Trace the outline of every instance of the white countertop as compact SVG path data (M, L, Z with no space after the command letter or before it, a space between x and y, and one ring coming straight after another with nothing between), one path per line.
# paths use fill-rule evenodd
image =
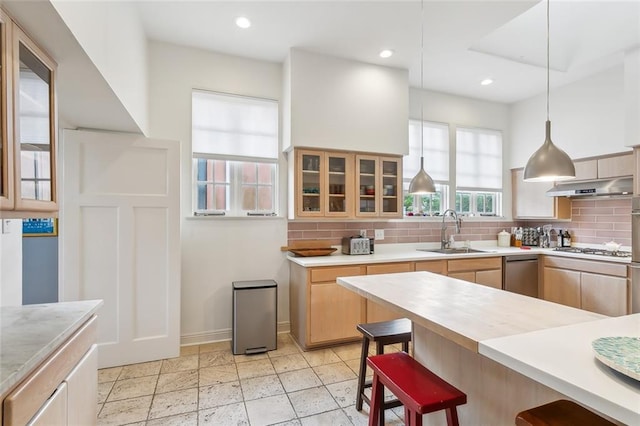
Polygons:
M604 414L630 425L640 425L640 382L616 372L596 359L591 344L597 338L611 336L627 336L640 337L640 314L604 319L481 341L479 348L481 354L566 395L571 398Z
M606 318L605 316L582 310L481 285L428 272L409 272L402 273L347 277L339 277L337 283L365 297L399 312L416 323L474 352L478 352L478 343L485 340L554 327Z
M99 309L103 302L99 300L68 302L7 307L0 307L0 396L22 380L45 359Z
M631 262L631 258L596 255L589 255L578 253L571 253L556 251L551 248L543 248L533 247L525 249L513 247L498 247L495 242L475 241L471 243L472 248L484 251L480 253L452 254L444 254L428 252L417 250L423 248L430 249L437 248L437 244L431 243L409 244L379 244L375 246L375 253L370 255L343 255L339 249L334 254L327 256L305 257L298 257L290 254L286 257L292 262L305 267L338 266L342 265L369 264L395 262L418 261L499 256L542 254L547 255L629 264Z

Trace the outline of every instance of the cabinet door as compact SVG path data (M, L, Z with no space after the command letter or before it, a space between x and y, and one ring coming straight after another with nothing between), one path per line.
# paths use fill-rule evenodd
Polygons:
M13 46L14 66L13 70L14 88L14 107L15 171L15 206L17 210L40 211L57 211L56 174L56 139L57 131L55 93L55 63L25 35L17 26L13 24Z
M609 178L627 176L633 176L635 163L632 152L628 154L620 155L599 159L597 160L598 166L598 178Z
M554 184L550 182L523 182L523 170L512 170L512 192L513 214L514 218L548 218L565 219L571 217L571 201L565 197L550 197L546 196L546 191L550 189Z
M474 283L476 279L476 272L470 271L466 272L452 272L448 273L449 277L466 281Z
M14 181L13 168L14 162L12 136L12 99L8 94L8 90L11 86L11 74L8 67L10 60L10 52L11 46L8 41L11 23L9 17L0 9L0 210L10 210L14 208Z
M544 267L543 290L543 299L549 301L577 308L581 308L581 291L580 287L581 277L581 272L566 270Z
M366 318L368 323L386 321L394 319L402 318L402 316L393 310L389 309L367 299L367 303ZM367 275L408 272L412 271L412 265L407 262L405 263L395 263L371 265L367 265Z
M27 424L27 426L66 426L68 423L68 402L67 384L63 382L54 392L41 408ZM95 409L96 404L95 400L91 402ZM96 420L92 419L91 423L87 424L95 424Z
M302 217L322 217L324 209L324 192L322 191L324 184L323 176L325 167L324 158L321 152L309 151L300 150L296 154L296 197L297 201L296 206L296 215Z
M336 217L347 217L353 214L353 187L352 180L353 172L352 168L353 164L353 156L349 154L326 153L327 175L325 180L328 186L325 191L326 197L324 204L326 209L325 216Z
M581 307L586 310L610 316L619 316L627 314L627 279L623 278L582 272L581 277Z
M381 198L380 215L388 217L402 217L402 202L403 198L402 183L402 164L400 159L396 158L390 158L382 157L380 160L381 174L381 181L378 192L381 192Z
M97 417L97 408L95 403L97 399L97 385L98 381L97 374L98 361L97 352L97 345L94 344L66 378L68 397L68 425L89 425L94 424Z
M598 171L598 161L594 159L595 160L590 160L578 161L574 162L575 169L576 175L575 180L588 180L597 179Z
M315 344L359 337L360 333L356 330L356 326L363 321L362 306L362 300L359 295L335 283L323 283L321 284L312 284L310 291L310 314L309 318L310 344Z
M485 271L476 271L476 283L491 287L498 289L502 289L502 270L489 270Z
M356 199L356 216L369 217L373 217L378 216L378 210L380 191L378 191L379 158L374 156L356 155L356 188L357 192Z

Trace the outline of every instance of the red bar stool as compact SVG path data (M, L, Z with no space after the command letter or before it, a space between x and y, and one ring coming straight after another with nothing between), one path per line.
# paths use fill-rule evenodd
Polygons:
M369 422L369 426L375 426L378 422L383 400L384 386L389 389L405 407L405 426L422 426L422 415L441 410L446 410L447 425L452 426L458 426L457 406L466 404L468 396L442 379L426 368L405 352L387 354L372 356L367 359L367 363L374 371Z
M518 426L573 426L577 425L600 426L614 426L615 424L573 402L566 400L559 400L553 402L520 412L516 418L515 424Z
M362 324L357 325L357 330L363 334L363 338L358 381L356 404L356 408L358 411L362 410L363 402L371 405L370 399L363 393L365 389L372 386L370 382L365 382L366 372L366 362L368 355L370 342L375 342L377 355L383 354L384 350L384 346L388 345L401 343L403 351L408 352L411 339L411 321L405 318L388 321ZM396 399L385 401L383 410L380 415L379 422L380 426L384 426L384 410L396 407L403 405Z

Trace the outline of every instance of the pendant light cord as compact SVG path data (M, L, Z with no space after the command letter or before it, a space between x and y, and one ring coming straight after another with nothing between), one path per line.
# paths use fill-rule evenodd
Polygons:
M421 169L423 165L424 137L424 102L423 98L424 94L423 67L424 33L424 0L421 0L421 29L420 60L421 61L420 68L421 97L421 131L420 135L421 141Z
M550 28L549 20L550 22L549 6L550 0L547 0L547 98L546 107L547 117L547 121L549 121L549 102L550 82L549 84L550 78L550 71L549 73L550 65L550 56L549 52L550 48L549 37L550 39L549 32L549 26Z

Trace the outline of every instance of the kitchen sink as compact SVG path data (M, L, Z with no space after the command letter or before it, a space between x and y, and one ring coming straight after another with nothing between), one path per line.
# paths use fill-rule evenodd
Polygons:
M488 251L469 248L460 247L462 248L455 248L433 249L417 249L418 251L422 251L435 253L448 254L455 254L478 253L483 253Z

